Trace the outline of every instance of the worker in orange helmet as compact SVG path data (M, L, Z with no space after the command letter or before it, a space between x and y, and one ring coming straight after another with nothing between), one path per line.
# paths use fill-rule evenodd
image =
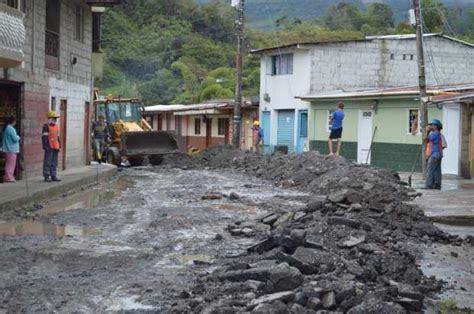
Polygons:
M48 122L43 125L42 134L42 142L44 153L43 170L44 182L56 182L61 181L57 176L57 171L58 157L60 149L59 128L57 124L57 120L58 116L55 111L48 111Z

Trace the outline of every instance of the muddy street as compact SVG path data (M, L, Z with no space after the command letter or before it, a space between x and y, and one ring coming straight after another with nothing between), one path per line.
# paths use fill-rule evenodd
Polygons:
M0 269L0 309L17 312L24 311L92 312L130 310L166 310L189 288L196 275L212 271L218 261L217 256L235 255L251 244L252 240L245 237L233 238L224 232L224 227L232 221L251 219L258 215L263 203L298 206L298 199L305 198L305 194L273 188L269 183L231 172L191 171L145 168L125 169L116 181L108 186L101 186L51 203L34 213L35 219L19 220L0 223Z

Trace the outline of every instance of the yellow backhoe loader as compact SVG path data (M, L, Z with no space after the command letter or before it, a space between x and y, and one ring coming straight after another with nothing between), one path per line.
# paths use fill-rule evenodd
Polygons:
M178 153L178 145L174 132L164 131L153 131L151 127L142 116L144 108L142 103L139 99L127 98L114 98L111 94L105 98L100 99L98 89L96 89L94 98L95 112L95 116L104 115L107 124L110 140L103 153L106 162L120 166L123 160L128 160L131 166L140 166L147 156L151 164L158 165L162 162L164 154Z

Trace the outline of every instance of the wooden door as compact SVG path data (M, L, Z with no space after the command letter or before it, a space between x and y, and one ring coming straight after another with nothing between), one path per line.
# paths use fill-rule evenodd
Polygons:
M61 146L60 159L60 166L62 170L66 170L66 158L67 144L66 146L67 140L67 100L62 99L60 103L60 142Z
M207 118L206 121L206 148L211 146L212 144L212 118Z
M89 165L91 161L90 149L91 147L90 141L91 137L91 125L90 108L90 104L89 102L85 102L84 113L84 145L85 159L86 165Z
M230 144L230 123L229 119L225 119L224 126L225 143L226 144Z

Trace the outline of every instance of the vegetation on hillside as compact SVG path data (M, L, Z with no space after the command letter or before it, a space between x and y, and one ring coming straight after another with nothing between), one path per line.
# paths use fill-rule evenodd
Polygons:
M213 0L209 3L200 5L191 0L124 0L122 5L107 12L104 18L103 41L106 63L103 82L97 82L104 92L128 97L132 96L142 98L146 104L193 103L214 99L232 98L234 94L235 80L234 60L235 56L235 32L234 28L235 12L225 0ZM246 29L246 50L302 42L341 40L362 38L366 35L402 33L413 33L414 28L405 22L397 23L392 8L384 3L375 3L364 5L334 1L316 23L302 18L291 18L284 16L272 16L269 31L263 31L250 27ZM437 0L423 0L426 31L439 31L454 32L454 28L468 30L463 34L467 37L474 35L474 10L459 13L455 23L453 17L456 13L446 7ZM248 54L244 58L243 94L248 97L258 95L260 74L259 59ZM325 4L327 0L309 0Z

